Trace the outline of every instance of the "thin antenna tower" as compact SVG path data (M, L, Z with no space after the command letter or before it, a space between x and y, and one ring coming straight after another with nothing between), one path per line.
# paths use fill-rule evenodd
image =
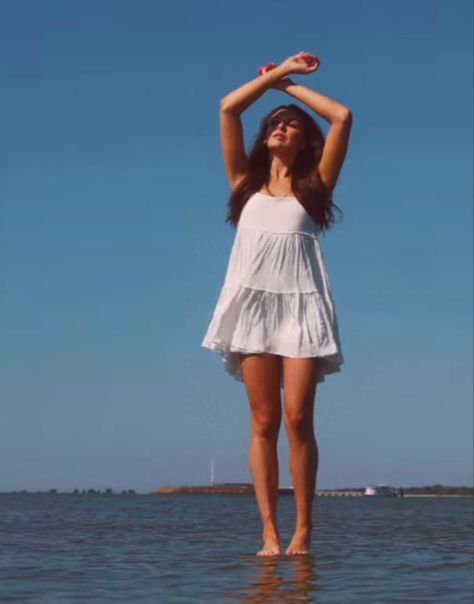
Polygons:
M211 458L211 462L210 475L211 479L210 483L212 487L214 484L214 458Z

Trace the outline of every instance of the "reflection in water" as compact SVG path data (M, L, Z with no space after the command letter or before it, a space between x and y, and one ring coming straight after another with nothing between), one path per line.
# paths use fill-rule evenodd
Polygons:
M254 500L232 496L185 496L88 497L52 494L0 494L0 534L4 547L0 547L0 602L32 602L31 594L42 594L44 598L32 598L36 602L79 604L86 602L127 602L145 604L181 604L190 602L216 604L297 604L315 602L321 604L391 604L429 602L472 604L473 502L465 498L342 498L320 498L319 534L314 537L312 553L306 556L259 557L255 555L255 541L261 526ZM281 527L289 527L294 520L294 507L290 499L281 498ZM282 542L291 536L283 531Z
M313 554L277 557L255 557L253 571L258 573L257 579L252 578L248 585L243 585L238 594L226 593L226 600L238 603L253 604L274 602L280 604L302 602L315 602L313 594L320 589L316 583L317 574L316 569L316 556Z

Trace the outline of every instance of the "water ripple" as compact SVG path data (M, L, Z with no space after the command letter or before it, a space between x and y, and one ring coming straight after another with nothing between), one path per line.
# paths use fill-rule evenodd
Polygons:
M472 604L473 524L473 499L437 498L424 499L318 498L315 502L315 527L311 555L265 559L254 556L260 545L261 526L254 497L221 495L115 496L1 494L0 499L0 602L65 603L86 602L200 603L284 603L316 602L323 604L385 604L434 602ZM283 550L289 540L294 519L294 500L287 496L279 499L279 516Z

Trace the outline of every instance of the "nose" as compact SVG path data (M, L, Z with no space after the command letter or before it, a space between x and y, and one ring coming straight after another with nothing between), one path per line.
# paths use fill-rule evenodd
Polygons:
M282 122L277 123L274 129L274 132L280 132L280 131L284 132L286 128L286 124L284 121L280 121Z

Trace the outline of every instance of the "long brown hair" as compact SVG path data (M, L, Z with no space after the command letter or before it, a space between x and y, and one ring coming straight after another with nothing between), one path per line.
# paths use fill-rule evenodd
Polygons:
M269 151L264 141L266 134L267 127L274 113L282 108L291 109L297 112L303 124L303 131L306 142L306 147L298 152L293 165L292 180L292 188L298 200L319 227L320 232L327 230L336 222L334 212L335 208L342 216L342 210L333 202L332 194L325 186L321 179L319 172L315 167L319 164L324 146L325 138L320 126L308 113L295 104L291 103L287 105L281 105L272 110L261 120L259 130L255 138L248 156L248 168L246 176L240 181L238 186L233 190L228 202L228 213L225 221L237 226L243 208L252 194L259 191L268 180L271 160Z

